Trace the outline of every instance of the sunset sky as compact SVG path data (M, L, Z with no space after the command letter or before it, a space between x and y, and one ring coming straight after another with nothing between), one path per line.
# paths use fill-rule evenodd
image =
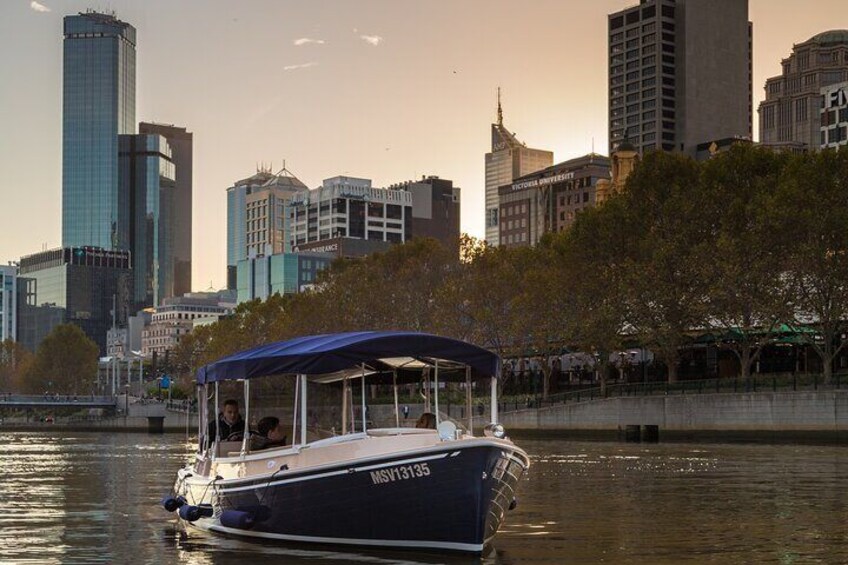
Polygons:
M86 2L50 0L2 0L0 7L0 195L0 262L16 260L21 256L61 245L61 161L62 17L90 8L110 11L137 28L137 119L182 125L194 133L194 290L225 286L226 187L255 172L257 162L287 167L311 188L339 174L371 178L377 187L430 174L450 179L462 188L462 231L483 236L484 155L489 149L489 124L495 119L496 89L501 86L505 125L530 147L553 150L556 163L592 151L604 153L607 145L607 14L637 3L633 0L470 0L323 1L121 0ZM750 18L754 23L754 105L762 99L765 79L780 73L780 62L795 44L825 30L848 28L845 0L750 0Z

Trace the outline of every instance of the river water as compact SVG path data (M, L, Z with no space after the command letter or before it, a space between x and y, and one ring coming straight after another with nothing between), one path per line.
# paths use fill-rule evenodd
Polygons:
M532 468L520 488L518 508L512 512L484 558L448 555L262 545L192 533L186 538L157 502L173 483L174 473L187 459L193 447L180 435L65 433L50 431L34 433L0 432L0 563L175 563L208 564L285 563L306 564L523 563L629 563L636 564L687 563L848 563L848 488L848 446L726 444L638 444L528 440L517 442L531 454Z

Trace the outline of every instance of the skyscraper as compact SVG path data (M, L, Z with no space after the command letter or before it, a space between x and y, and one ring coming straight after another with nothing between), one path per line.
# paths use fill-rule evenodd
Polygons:
M193 187L193 134L182 127L155 123L141 122L139 126L139 134L158 134L165 138L171 150L171 157L175 170L175 177L173 205L173 249L174 275L173 292L174 296L180 296L192 290L192 217Z
M227 288L236 289L236 271L238 263L251 255L260 255L282 253L290 250L290 235L289 215L286 205L293 194L309 191L307 187L289 171L285 167L275 175L268 170L259 170L255 175L237 182L227 189Z
M129 249L129 196L118 189L118 135L135 133L135 70L136 29L112 15L91 11L64 18L63 99L63 163L62 240L64 246L94 246L106 249Z
M175 169L169 144L163 136L156 134L119 135L120 192L128 194L131 203L130 212L130 248L133 268L133 304L135 310L158 306L167 298L175 296Z
M17 300L18 296L17 283L17 267L11 265L7 266L0 266L0 343L7 340L16 341L17 337Z
M789 57L782 60L782 75L767 79L765 87L765 100L759 105L760 125L760 142L771 146L799 144L799 148L815 150L829 141L821 138L821 127L832 125L826 122L830 115L819 111L829 105L829 101L823 100L822 89L848 80L848 30L830 30L793 46L793 50Z
M748 20L748 0L641 0L639 4L609 15L609 147L611 155L616 146L627 138L640 153L652 150L679 151L694 156L700 144L731 138L751 138L752 122L752 26Z
M499 245L499 188L510 183L517 178L551 166L553 162L553 153L549 151L529 148L506 129L503 123L503 115L500 100L500 89L498 89L497 123L491 125L492 151L485 156L485 201L486 211L485 224L486 230L485 235L487 243L495 246Z

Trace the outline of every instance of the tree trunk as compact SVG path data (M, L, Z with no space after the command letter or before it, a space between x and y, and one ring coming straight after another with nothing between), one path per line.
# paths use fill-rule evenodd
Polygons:
M674 383L678 382L678 360L676 356L668 358L666 362L668 373L668 383Z
M824 355L822 356L823 372L823 378L825 386L831 384L832 374L833 350L831 338L833 336L826 336L826 339L824 349Z
M743 344L740 358L741 376L743 379L747 379L750 375L750 368L752 360L751 355L750 346Z

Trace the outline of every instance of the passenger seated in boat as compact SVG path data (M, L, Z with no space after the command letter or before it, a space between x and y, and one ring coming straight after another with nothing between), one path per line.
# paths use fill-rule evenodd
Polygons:
M251 436L251 450L259 450L286 445L286 437L280 424L280 420L276 417L272 416L261 418L257 425L257 434Z
M223 411L219 414L217 422L217 428L218 438L223 441L238 441L242 440L245 428L245 424L240 414L238 401L234 399L227 399L224 403ZM215 441L216 435L216 422L213 421L209 423L207 436L209 446Z
M436 429L436 419L434 414L430 412L423 412L416 423L416 428L431 429Z

